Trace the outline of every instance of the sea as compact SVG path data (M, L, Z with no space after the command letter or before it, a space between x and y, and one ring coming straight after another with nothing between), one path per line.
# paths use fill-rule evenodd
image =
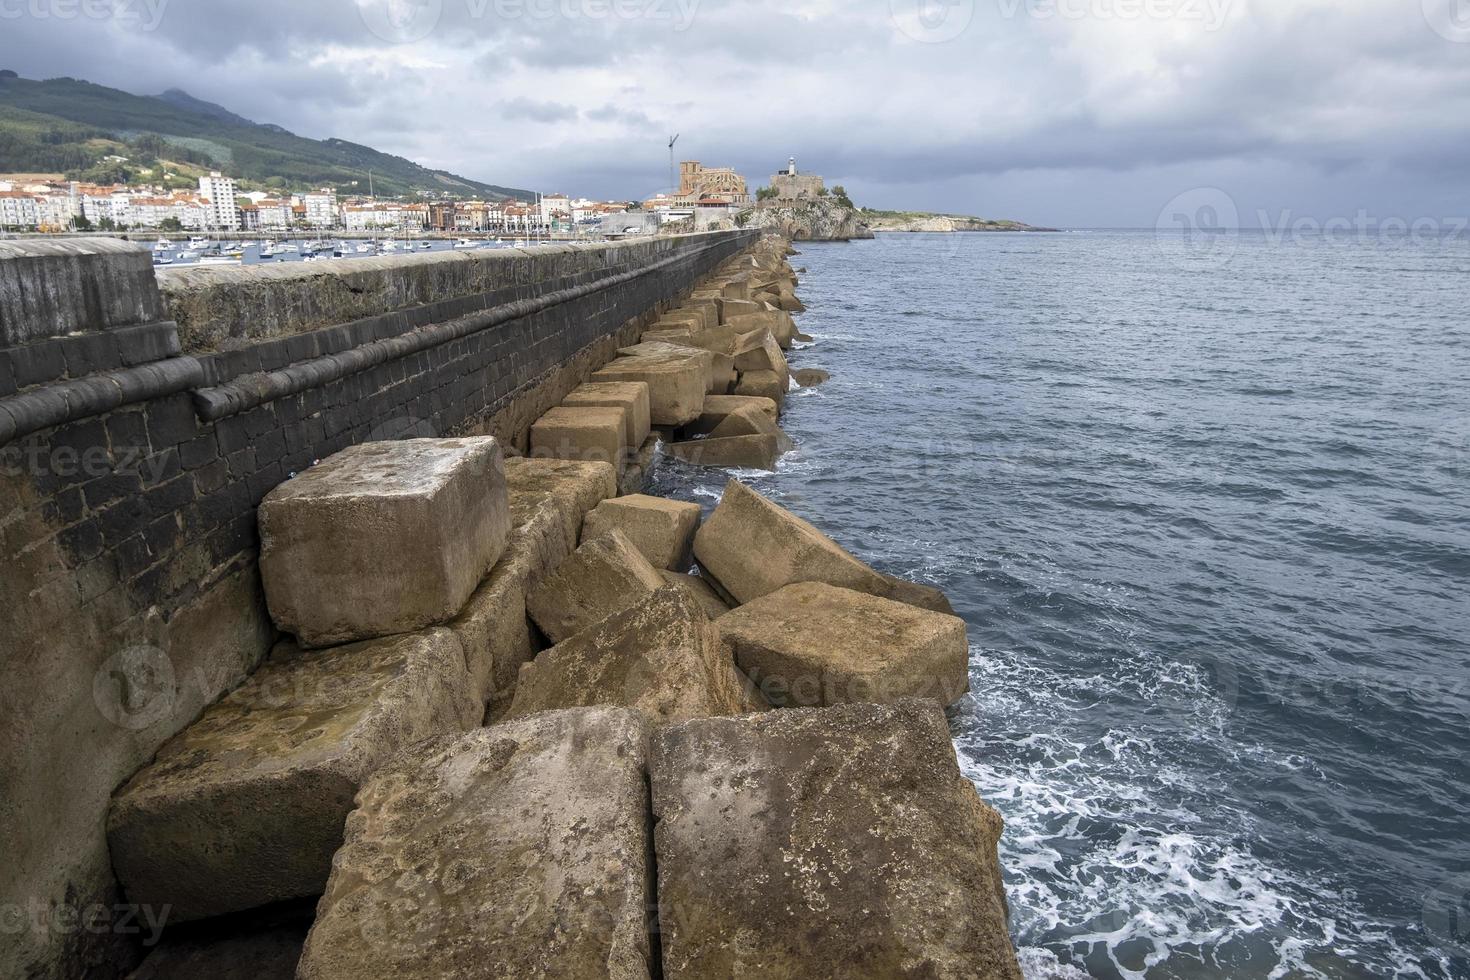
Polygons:
M874 241L799 244L801 329L814 339L790 353L792 364L830 370L829 383L792 392L783 424L798 446L773 473L734 473L880 569L942 588L968 624L971 692L949 714L960 767L1007 825L1000 844L1014 938L1028 978L1470 977L1470 241L1463 235L1221 233L1209 236L1149 231L881 235ZM729 474L663 460L652 491L713 506Z

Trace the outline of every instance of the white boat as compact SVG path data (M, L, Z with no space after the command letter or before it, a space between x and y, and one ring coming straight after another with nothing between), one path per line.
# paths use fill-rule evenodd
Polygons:
M198 265L239 265L243 263L241 259L223 255L203 255L198 260Z
M428 250L432 249L432 243L428 241L425 241L420 244L420 249L424 250Z
M198 236L193 236L189 239L188 246L191 249L196 249L201 250L208 247L210 244L209 238Z
M172 248L173 244L168 238L160 237L154 245L154 251L164 250Z
M175 259L182 261L191 261L198 260L201 255L200 251L192 249L187 249L176 253Z
M296 244L288 243L279 248L279 251L285 253L299 253L300 249Z
M369 242L367 243L361 243L356 246L355 251L361 254L371 254L375 252L375 246Z
M462 238L455 242L454 247L458 249L472 249L481 247L482 243L468 238Z
M153 255L153 265L169 265L173 263L173 258L166 254L160 254L162 253Z
M399 250L399 244L393 240L387 240L381 244L381 251L386 252L394 252Z

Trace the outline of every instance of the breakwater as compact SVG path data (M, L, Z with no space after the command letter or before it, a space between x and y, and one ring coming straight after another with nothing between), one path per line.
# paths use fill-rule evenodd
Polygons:
M248 450L271 436L261 414L381 371L383 383L341 393L361 413L392 391L360 437L349 410L342 448L246 480L245 560L192 580L194 604L165 615L157 602L116 634L148 637L112 657L93 678L90 709L135 741L136 758L98 814L113 912L148 910L165 933L143 968L148 976L242 962L260 976L473 976L493 967L512 976L706 976L789 971L836 976L1018 977L995 852L1001 821L960 774L942 710L966 690L967 632L941 592L876 572L796 515L731 480L716 511L637 493L656 453L703 467L770 469L791 445L778 423L792 374L783 351L803 339L790 314L802 311L784 240L715 234L587 255L559 249L497 272L462 259L289 275L174 279L155 297L125 249L79 257L117 269L118 291L79 289L125 329L147 327L173 355L171 370L110 369L23 386L1 404L19 440L35 446L91 415L182 395L215 444L237 418ZM37 975L108 971L139 950L133 933L113 929L107 942L57 944L25 965ZM62 827L42 843L75 856L95 843ZM524 379L504 396L475 398L507 370ZM53 738L43 748L67 764L88 745ZM474 341L519 328L503 347L477 348ZM228 602L230 575L244 578L245 595ZM84 330L39 340L71 347ZM42 327L41 310L6 327ZM47 578L21 579L41 599Z
M525 448L531 425L718 264L752 244L754 233L731 232L595 246L560 246L258 269L216 269L156 278L146 249L106 240L0 242L0 554L7 682L1 694L0 812L11 866L0 882L6 929L0 974L76 976L125 960L148 930L138 925L140 910L116 887L103 829L111 793L169 739L259 666L275 639L258 577L257 505L273 487L353 444L412 435L492 434L511 452Z

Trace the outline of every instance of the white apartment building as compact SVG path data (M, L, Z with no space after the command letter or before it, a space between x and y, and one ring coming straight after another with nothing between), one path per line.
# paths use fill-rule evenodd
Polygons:
M40 220L38 202L34 196L26 192L12 191L0 191L0 227L30 229L36 227Z
M336 193L333 189L325 188L318 191L304 195L304 203L306 210L306 221L312 228L334 228L339 222L339 212Z
M412 205L379 202L356 205L349 205L342 210L347 231L364 231L385 230L415 232L428 228L430 211L426 205Z
M236 229L240 227L240 219L237 207L237 190L235 181L215 171L208 176L199 178L199 194L207 199L206 216L208 227L220 229Z
M169 218L175 218L183 229L196 230L204 229L207 216L206 204L197 198L177 197L152 197L140 195L130 198L119 222L133 228L158 228Z

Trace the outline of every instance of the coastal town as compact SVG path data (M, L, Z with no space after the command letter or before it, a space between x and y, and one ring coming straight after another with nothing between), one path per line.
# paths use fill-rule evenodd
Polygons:
M794 158L752 197L745 178L730 167L706 167L696 160L680 163L677 188L642 201L601 201L558 193L536 194L534 200L403 200L348 193L330 186L297 193L246 189L238 179L218 171L199 177L197 190L170 190L151 184L99 185L41 175L0 175L0 230L8 232L108 232L312 234L575 236L602 237L653 233L671 222L684 222L696 228L731 227L735 214L757 207L781 205L829 195L820 175L799 173Z

